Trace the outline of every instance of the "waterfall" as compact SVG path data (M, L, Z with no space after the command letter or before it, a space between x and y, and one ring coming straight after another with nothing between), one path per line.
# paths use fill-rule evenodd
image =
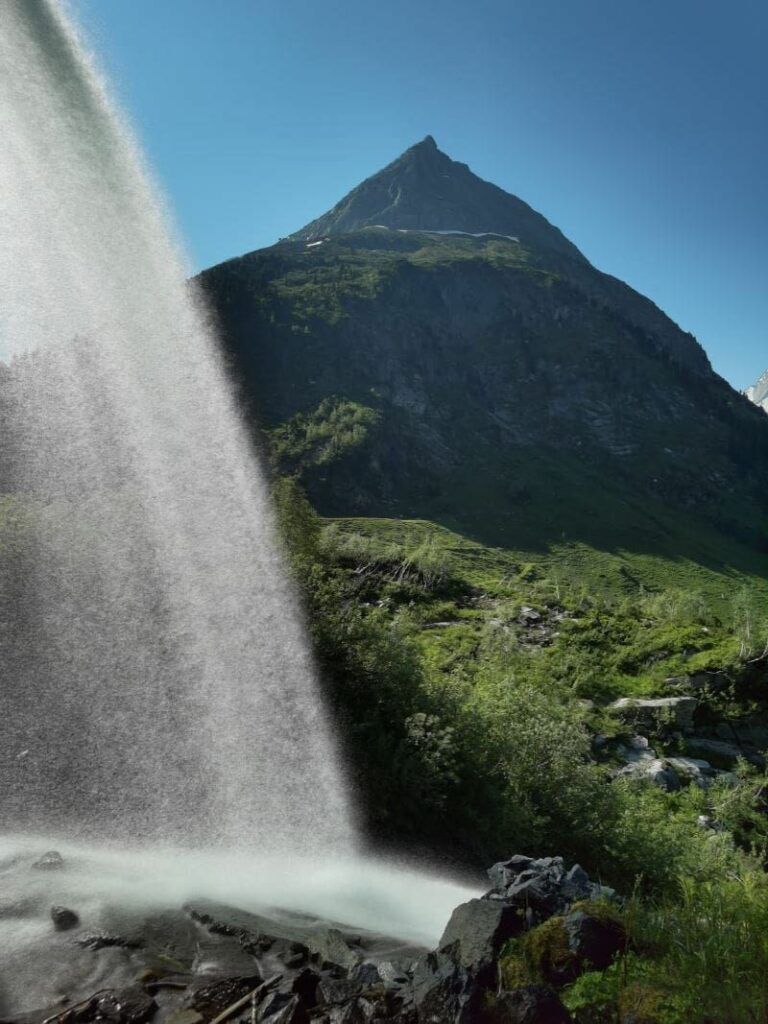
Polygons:
M350 854L356 847L355 827L343 771L317 680L302 618L282 564L265 478L251 449L206 311L186 280L187 268L136 143L69 17L59 0L3 0L0 45L0 368L0 716L0 810L4 831L61 835L73 841L257 850L272 855Z

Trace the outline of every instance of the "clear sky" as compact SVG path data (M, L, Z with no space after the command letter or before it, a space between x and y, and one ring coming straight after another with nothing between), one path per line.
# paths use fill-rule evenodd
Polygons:
M716 369L740 389L768 367L768 6L756 0L69 0L88 32L146 149L197 269L273 242L323 212L352 187L430 132L447 154L524 199L562 229L597 266L622 278L652 299L705 346Z

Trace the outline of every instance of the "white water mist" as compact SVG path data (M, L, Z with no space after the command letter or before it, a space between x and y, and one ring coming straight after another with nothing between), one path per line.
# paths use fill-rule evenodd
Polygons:
M124 842L243 848L282 854L351 853L356 834L343 777L298 612L275 541L267 490L249 445L204 312L185 283L185 267L134 142L58 0L2 0L0 49L0 354L14 357L0 375L2 510L16 540L5 544L0 595L1 686L0 807L4 828Z

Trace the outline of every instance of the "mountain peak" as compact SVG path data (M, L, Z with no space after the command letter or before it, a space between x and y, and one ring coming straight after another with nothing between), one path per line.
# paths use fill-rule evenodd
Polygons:
M528 248L552 250L583 260L579 251L561 232L522 200L474 174L466 164L455 161L439 149L433 135L428 136L404 151L397 159L353 189L330 210L288 237L294 240L311 240L377 226L403 231L444 232L459 232L471 234L496 234L515 238Z

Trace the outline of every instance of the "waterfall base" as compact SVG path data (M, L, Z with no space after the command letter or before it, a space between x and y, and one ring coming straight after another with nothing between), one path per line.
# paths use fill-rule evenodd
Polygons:
M314 964L348 958L346 966L365 961L409 962L422 949L435 945L455 905L479 894L471 886L373 859L276 859L240 852L226 854L179 850L87 848L45 837L17 836L0 839L0 1017L64 1010L101 989L122 990L154 972L181 979L176 984L198 985L216 978L257 976L281 969L293 946L308 950ZM284 959L268 963L275 950L265 941L266 966L235 933L239 927L275 939ZM224 914L229 936L206 926L206 918ZM52 916L53 909L73 911L73 917Z

